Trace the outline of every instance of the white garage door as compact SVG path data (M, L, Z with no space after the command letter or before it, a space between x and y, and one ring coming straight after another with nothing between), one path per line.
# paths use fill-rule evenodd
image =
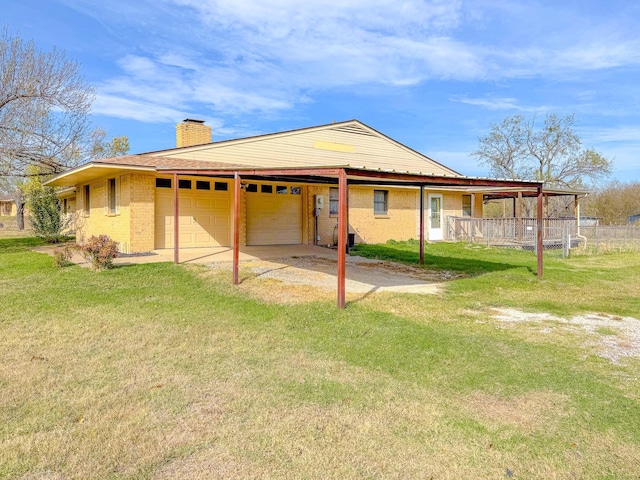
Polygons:
M247 186L246 202L247 222L247 245L277 245L302 244L302 190L300 186L280 184L264 184L250 183Z
M179 183L179 247L197 247L230 246L230 186L228 182L191 178L180 178ZM155 203L155 242L156 248L170 248L174 247L173 198L172 179L157 179Z

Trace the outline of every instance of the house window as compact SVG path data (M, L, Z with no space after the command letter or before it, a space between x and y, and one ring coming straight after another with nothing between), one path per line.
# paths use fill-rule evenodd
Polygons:
M273 193L273 185L267 185L263 184L262 186L261 184L261 193L269 193L269 194Z
M374 215L386 215L388 211L388 191L384 190L374 190Z
M116 197L117 193L116 188L116 178L112 178L107 180L107 186L108 192L107 190L108 202L107 201L108 209L108 214L117 214L117 201Z
M290 194L293 195L301 195L301 187L296 187L292 186L291 188L290 186Z
M329 213L332 215L337 215L339 207L339 189L331 186L329 194Z
M249 183L251 184L247 184L246 189L247 192L256 193L258 192L258 186L257 184Z
M85 185L84 188L84 212L85 216L89 216L90 214L90 185Z
M224 182L215 182L215 186L214 187L216 191L228 191L228 183Z
M196 189L199 190L210 190L210 182L208 181L196 181Z
M276 188L276 194L287 194L287 186L285 185L277 185Z
M470 195L462 195L462 213L463 217L471 217L472 215L472 196Z
M170 178L156 178L156 187L159 188L172 188L172 182Z
M178 182L178 187L181 189L191 189L192 187L192 182L191 180L179 179Z

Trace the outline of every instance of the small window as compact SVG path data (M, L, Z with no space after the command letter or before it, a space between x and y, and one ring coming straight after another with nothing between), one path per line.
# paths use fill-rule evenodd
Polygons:
M211 189L210 182L208 181L196 181L196 189L199 190L209 190Z
M117 200L116 181L115 177L107 180L107 184L108 192L107 191L108 199L108 214L112 214L112 215L117 213Z
M262 186L261 184L261 193L266 193L270 194L273 193L273 186L271 185L267 185L263 184Z
M331 186L329 194L329 213L332 215L337 215L339 207L339 189Z
M472 196L470 195L462 195L462 215L465 217L471 217L472 215Z
M84 212L85 216L89 216L90 214L90 207L91 209L90 202L90 185L85 185L84 188Z
M301 195L301 187L296 187L292 186L291 188L290 186L290 194L293 195Z
M277 185L276 188L276 194L287 194L287 187L284 185Z
M247 192L256 193L258 192L257 184L247 184L246 189Z
M214 187L216 191L228 191L228 183L224 182L215 182L215 186Z
M172 188L172 180L169 178L156 178L156 187L159 188Z
M374 190L374 215L386 215L388 211L388 191L384 190Z
M180 179L178 181L178 187L181 189L191 189L192 187L192 180Z

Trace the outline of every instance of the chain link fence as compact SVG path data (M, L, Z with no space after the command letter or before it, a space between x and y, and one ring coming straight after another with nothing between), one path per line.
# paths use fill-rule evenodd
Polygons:
M616 251L627 251L640 252L640 226L605 226L595 225L580 228L580 234L584 238L585 242L583 246L588 252L595 253L602 253Z
M592 253L596 253L608 251L640 251L640 226L587 226L577 227L575 218L544 218L543 223L543 249L548 250L561 250L563 257L568 256L570 249L582 248ZM537 218L475 218L447 216L447 240L484 244L488 246L495 246L511 248L516 248L537 251Z

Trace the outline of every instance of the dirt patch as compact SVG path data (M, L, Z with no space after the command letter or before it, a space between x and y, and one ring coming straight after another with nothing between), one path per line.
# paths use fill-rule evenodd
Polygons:
M493 395L478 392L469 398L461 408L465 413L483 423L512 426L527 433L542 429L548 430L558 419L566 415L566 404L569 397L551 392L534 392L512 398L504 398Z
M496 308L494 318L502 322L511 323L531 322L540 324L542 332L549 332L553 330L555 323L579 327L589 333L592 340L587 344L598 346L600 351L599 355L617 364L624 357L640 358L640 320L630 317L624 317L602 314L595 314L577 315L568 319L560 317L547 313L530 313L510 308Z
M337 263L333 259L314 256L302 256L262 261L243 262L242 269L241 288L269 301L281 303L294 303L305 302L333 297L337 287ZM422 268L391 262L355 257L347 257L346 266L346 284L347 299L354 299L378 292L395 292L421 294L439 294L445 282L460 276L451 272L431 271ZM210 268L226 270L231 269L231 264L227 262L210 263Z

